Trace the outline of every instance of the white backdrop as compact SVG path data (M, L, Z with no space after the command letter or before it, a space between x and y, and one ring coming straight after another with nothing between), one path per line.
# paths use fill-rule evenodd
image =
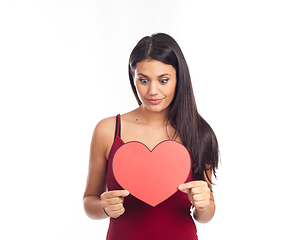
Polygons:
M197 224L199 239L293 239L290 223L292 217L291 178L292 156L292 128L293 32L293 9L291 1L280 0L264 1L258 0L236 1L182 1L158 0L154 1L34 0L1 0L0 5L0 102L1 106L0 143L0 180L1 194L0 214L1 224L0 239L105 239L108 220L96 221L87 218L83 210L82 199L87 175L89 148L93 130L97 122L103 118L132 110L137 106L128 82L127 67L129 54L139 39L155 32L165 32L174 37L181 47L189 64L199 111L216 132L220 147L222 160L218 173L218 184L214 187L217 209L214 219L209 224Z

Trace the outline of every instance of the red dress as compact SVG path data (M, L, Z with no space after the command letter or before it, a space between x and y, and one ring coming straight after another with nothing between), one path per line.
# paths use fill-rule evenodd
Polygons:
M187 194L177 191L176 193L155 207L153 207L130 195L124 198L125 213L117 218L110 218L110 221L107 236L107 240L197 240L197 230L190 213L191 203L188 198ZM117 149L124 143L120 137L120 115L117 116L115 138L109 155L106 178L108 190L123 190L117 182L113 175L112 166L113 157ZM192 181L192 170L186 182Z

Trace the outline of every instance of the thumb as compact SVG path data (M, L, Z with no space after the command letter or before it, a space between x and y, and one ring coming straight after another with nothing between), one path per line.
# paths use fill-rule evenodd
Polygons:
M178 188L180 191L185 193L188 194L190 190L190 187L189 186L185 184L181 184Z

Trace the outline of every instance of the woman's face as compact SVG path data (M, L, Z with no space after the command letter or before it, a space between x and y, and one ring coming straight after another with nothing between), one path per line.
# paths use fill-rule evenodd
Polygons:
M160 112L167 109L174 98L176 85L177 81L176 76L176 71L172 65L168 65L161 62L157 60L151 60L147 59L138 63L137 64L136 69L133 75L134 83L136 87L137 92L142 103L148 110L155 112Z

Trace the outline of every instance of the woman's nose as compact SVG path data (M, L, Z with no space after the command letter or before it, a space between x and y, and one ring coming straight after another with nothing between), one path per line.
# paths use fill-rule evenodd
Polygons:
M159 92L158 87L156 82L153 82L150 84L149 93L152 97L153 96L158 95Z

